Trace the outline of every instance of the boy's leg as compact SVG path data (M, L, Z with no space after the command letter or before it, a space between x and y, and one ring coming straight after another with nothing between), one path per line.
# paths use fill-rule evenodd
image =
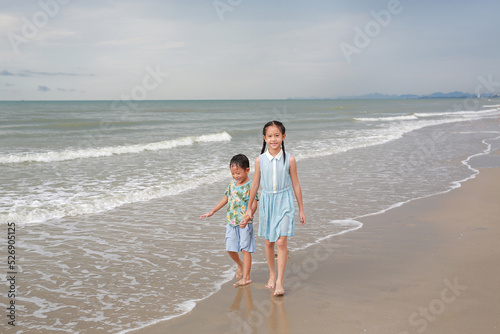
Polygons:
M252 257L251 253L244 250L242 250L243 258L243 279L251 280L250 279L250 274L252 261Z
M239 230L239 238L240 236L239 242L243 256L243 277L234 285L235 287L252 283L252 281L250 278L250 273L252 260L251 253L255 251L255 240L253 230L253 225L248 223L245 228Z
M287 236L280 236L276 243L278 250L278 257L277 261L278 269L278 274L276 284L276 289L274 295L284 295L284 290L283 286L284 282L284 275L287 259Z
M246 285L252 283L252 281L250 278L251 261L252 261L251 257L251 253L250 253L246 251L242 250L243 256L243 277L234 284L232 285L235 287Z
M238 253L237 252L227 251L227 252L233 261L237 264L238 268L237 267L236 277L237 279L241 279L243 277L244 267L244 262L242 261L241 260Z
M236 279L241 279L243 275L243 262L240 258L238 253L239 249L239 244L238 240L239 238L238 233L239 235L238 227L233 227L228 224L226 227L226 235L225 239L226 243L226 250L228 254L231 258L238 266L236 274Z
M274 247L275 243L270 241L266 239L265 242L265 247L266 257L268 265L269 271L269 278L268 282L265 286L270 289L276 288L275 287L276 280L275 261L275 252Z

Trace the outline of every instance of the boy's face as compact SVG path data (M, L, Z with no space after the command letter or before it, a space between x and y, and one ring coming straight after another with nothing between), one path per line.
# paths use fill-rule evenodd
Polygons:
M230 168L233 179L235 179L236 180L238 184L246 183L247 179L248 181L248 176L250 169L251 168L243 169L242 167L234 165L231 165Z

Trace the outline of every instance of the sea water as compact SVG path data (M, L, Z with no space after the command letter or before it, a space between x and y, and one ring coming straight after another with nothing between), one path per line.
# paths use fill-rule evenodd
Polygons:
M419 100L307 100L223 101L143 101L118 104L112 101L0 102L0 219L6 247L7 223L16 224L16 330L20 333L107 333L124 332L186 313L199 301L217 291L223 283L234 277L235 268L225 251L224 241L225 221L224 209L208 219L200 220L199 216L213 208L222 197L230 180L229 161L234 154L242 153L248 156L252 166L262 147L262 126L275 118L286 125L286 152L296 157L308 223L303 227L297 226L295 236L288 241L291 252L313 245L322 239L360 228L359 217L383 211L411 200L450 190L478 172L470 165L471 157L487 154L500 146L500 134L498 101L476 100L472 111L468 100ZM254 257L255 262L264 261L263 240L257 239L258 252ZM4 310L10 301L2 297L0 305ZM4 282L8 276L4 270L0 276ZM4 318L0 328L9 326Z

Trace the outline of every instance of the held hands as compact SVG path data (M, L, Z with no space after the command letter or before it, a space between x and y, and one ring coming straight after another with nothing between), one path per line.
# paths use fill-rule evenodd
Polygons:
M244 228L253 218L253 214L251 209L247 210L241 221L239 225L241 227L239 228Z
M245 228L248 223L248 220L244 220L246 219L244 217L240 223L239 222L239 227L243 229L244 228Z

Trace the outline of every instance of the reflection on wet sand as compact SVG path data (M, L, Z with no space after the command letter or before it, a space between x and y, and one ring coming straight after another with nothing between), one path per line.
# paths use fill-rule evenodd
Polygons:
M289 333L289 323L287 314L285 308L285 297L275 297L270 289L269 299L254 302L252 296L251 286L244 286L237 288L236 295L227 315L230 319L230 327L228 333L274 333ZM241 304L244 298L243 305Z

